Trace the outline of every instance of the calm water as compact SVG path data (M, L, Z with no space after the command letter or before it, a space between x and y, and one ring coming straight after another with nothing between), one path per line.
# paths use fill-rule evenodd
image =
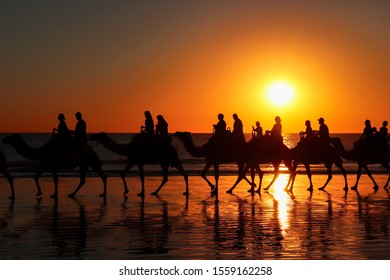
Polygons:
M112 171L108 181L108 196L105 201L97 196L102 190L100 179L90 176L85 187L80 191L76 199L67 198L67 194L73 191L78 182L75 172L60 178L60 192L58 202L48 197L53 191L51 177L42 177L43 197L35 198L36 189L31 174L30 162L15 154L14 150L1 144L0 148L7 156L15 178L16 201L8 201L9 188L4 178L0 178L0 259L390 259L390 193L382 188L375 193L367 176L363 175L358 191L343 192L344 182L342 176L336 174L325 191L316 191L326 180L322 166L312 167L318 172L313 175L314 193L307 192L308 180L304 173L297 176L293 194L283 191L288 175L283 173L269 192L251 196L247 191L248 185L240 183L232 196L225 192L235 182L235 165L224 165L224 174L220 178L220 191L218 197L210 195L208 185L197 175L203 166L203 161L192 159L184 150L180 143L174 140L186 168L193 176L189 177L190 195L187 199L182 194L185 188L184 181L180 176L173 176L157 197L149 195L160 184L159 167L149 166L146 182L146 196L143 200L135 195L141 190L136 170L129 177L130 192L127 197L122 196L123 184L116 174L124 167L124 159L106 150L100 145L92 144L102 159L106 170ZM46 134L22 135L31 146L38 147L47 141L50 135ZM349 171L348 180L350 185L354 184L356 164L344 162ZM349 150L358 135L342 134L341 138ZM296 135L285 136L285 143L293 147L299 139ZM132 135L114 134L114 138L119 142L127 143ZM194 135L195 142L199 145L207 141L209 135ZM375 177L380 186L384 186L387 176L376 172ZM264 185L271 180L271 173L266 173Z
M364 176L358 191L342 192L343 182L341 175L336 175L325 192L316 190L311 194L306 191L308 181L305 175L298 175L293 195L282 191L287 177L282 175L275 186L267 193L251 196L247 192L248 185L240 184L232 196L224 192L235 180L234 176L222 176L218 198L210 195L207 185L197 176L190 176L191 195L187 198L181 194L184 190L184 181L178 176L173 176L157 198L148 194L144 199L135 196L141 185L136 177L129 178L131 190L127 198L122 195L122 184L117 177L109 177L109 195L105 201L97 196L103 187L97 178L88 178L86 187L81 190L76 199L66 198L78 182L75 178L61 178L59 198L57 202L49 198L52 191L52 182L48 177L42 180L44 194L41 199L34 198L35 188L32 179L20 177L17 181L17 198L13 203L6 198L5 183L1 181L0 206L0 259L390 259L390 193L382 189L374 192L371 184ZM147 178L146 185L147 193L153 191L162 179L155 176ZM325 180L324 175L316 175L313 183L319 187ZM385 184L385 175L377 175L378 182ZM265 180L271 180L267 174Z

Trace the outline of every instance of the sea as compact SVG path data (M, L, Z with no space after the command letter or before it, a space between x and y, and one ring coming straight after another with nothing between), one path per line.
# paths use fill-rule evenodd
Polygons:
M25 158L17 153L14 148L4 143L0 143L0 149L6 156L11 170L16 176L27 177L32 175L38 163ZM96 142L89 141L89 145L96 151L102 162L104 171L110 176L117 176L121 170L125 168L127 161L127 157L116 154ZM176 148L185 170L191 175L199 175L205 164L205 159L201 158L193 158L185 149L182 143L176 138L172 136L172 145ZM21 136L31 148L39 148L50 140L52 134L48 133L22 133ZM339 133L335 134L331 134L331 137L339 137L347 150L352 149L354 143L359 139L360 135L355 133ZM112 133L108 135L118 143L130 143L135 133ZM193 133L192 136L195 145L200 146L206 143L213 134L207 133ZM299 135L295 133L290 133L283 136L285 144L290 148L295 147L299 141ZM145 171L147 176L161 176L161 167L157 164L145 165ZM221 165L220 170L221 174L225 174L232 175L237 173L237 167L235 163ZM348 173L356 173L357 163L349 161L344 161L344 167ZM311 166L312 173L325 173L327 169L321 164ZM382 173L386 171L378 164L370 166L370 170L375 173ZM261 168L265 173L269 172L273 172L273 167L270 162L269 164L262 164ZM129 171L128 176L135 176L139 173L136 166ZM61 175L74 175L77 170L64 170ZM296 172L305 172L304 165L300 165ZM174 175L179 173L172 167L169 172ZM245 134L246 141L251 140L251 134ZM340 173L337 167L333 166L333 173ZM282 165L280 170L287 173L287 168ZM9 134L5 133L0 133L0 139ZM90 172L89 176L94 176L94 172ZM46 176L51 174L42 174Z

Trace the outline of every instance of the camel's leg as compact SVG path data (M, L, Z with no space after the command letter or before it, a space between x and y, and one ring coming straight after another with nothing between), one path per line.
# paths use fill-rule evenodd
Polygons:
M388 187L390 180L390 168L388 163L387 162L381 165L387 170L387 171L389 175L386 183L384 187L384 189L388 189Z
M374 178L373 177L371 172L366 164L364 164L363 167L366 172L368 176L372 181L374 183L374 187L372 187L376 190L378 190L379 187L376 182Z
M259 177L259 185L257 190L255 191L258 193L260 193L262 185L262 184L264 173L261 169L259 165L258 164L255 168L255 170L256 170ZM253 181L253 183L254 187L255 185ZM254 180L254 178L252 179Z
M344 168L342 164L342 162L335 162L335 164L340 170L344 178L345 184L344 190L348 190L347 174L345 169Z
M360 179L362 172L362 164L360 163L358 163L358 167L356 179L355 185L352 187L350 188L353 190L357 190L358 186L358 183Z
M96 172L98 174L101 179L103 183L104 188L103 189L103 193L100 194L99 197L106 197L107 189L107 177L103 171L102 168L101 164L97 163L92 165L91 166L92 170Z
M307 176L308 176L310 184L308 189L307 187L308 192L309 191L312 191L313 190L312 175L310 167L310 164L306 163L304 164L307 172Z
M177 163L173 166L181 173L184 178L186 186L186 191L182 194L187 196L189 195L189 191L188 176L187 172L185 171L181 163Z
M214 173L215 183L215 187L212 191L211 193L217 195L218 195L218 188L219 172L219 166L218 164L214 164Z
M212 191L215 187L215 185L214 185L208 180L207 176L207 172L211 166L212 164L208 162L206 162L206 164L204 168L201 173L201 177L205 180L210 187Z
M155 191L150 194L154 195L157 195L160 190L168 181L168 171L169 165L165 164L163 164L161 165L163 172L163 177L162 181L160 185L156 190L157 191Z
M296 170L300 162L294 161L291 167L290 172L290 177L286 187L285 188L286 191L288 191L292 192L296 176Z
M75 190L75 191L68 195L68 197L75 197L75 196L79 190L80 190L82 186L84 186L86 181L86 177L87 169L83 168L80 168L80 179L79 184Z
M10 195L9 199L14 200L15 198L14 184L14 180L13 178L8 171L4 171L3 173L5 177L9 183L11 191L11 197Z
M328 175L327 180L323 186L324 187L319 188L319 190L324 190L328 183L329 183L333 176L332 175L332 164L334 163L330 162L332 163L326 163L325 165L327 169L327 173Z
M34 176L34 180L36 184L37 189L37 193L36 196L38 196L42 195L41 187L40 186L39 179L42 174L44 171L44 169L39 169L41 170L38 170L36 174Z
M123 182L124 186L124 193L122 194L127 194L129 191L126 181L126 175L132 167L135 164L128 163L124 170L121 173L121 178Z
M264 190L268 190L273 184L278 177L279 175L279 169L280 163L273 163L274 167L274 174L273 178L269 184L265 189L264 187Z
M54 188L54 193L49 197L52 198L57 199L58 197L58 181L59 183L58 175L57 171L52 171L53 178Z
M145 174L144 169L142 164L138 164L139 174L141 182L141 192L137 194L137 196L144 197L145 193L144 180L145 182Z
M242 171L239 166L238 177L236 181L231 188L226 191L228 193L232 194L232 192L237 185L245 178L247 181L246 175L245 177L246 172L250 169L249 168L253 169L252 168L248 163Z

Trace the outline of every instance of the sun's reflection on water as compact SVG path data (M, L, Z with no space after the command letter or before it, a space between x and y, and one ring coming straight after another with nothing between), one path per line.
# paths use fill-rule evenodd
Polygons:
M276 207L275 208L280 226L281 232L284 237L287 233L288 229L290 226L290 211L294 204L293 195L289 193L284 190L287 185L289 178L289 174L281 174L278 178L274 183L274 192L273 196L274 202Z

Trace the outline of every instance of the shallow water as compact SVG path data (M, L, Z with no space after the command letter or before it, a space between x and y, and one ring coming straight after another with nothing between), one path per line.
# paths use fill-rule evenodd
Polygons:
M146 182L147 195L142 199L136 196L140 189L138 177L129 177L130 192L127 197L122 196L123 188L120 178L110 177L108 183L108 195L106 201L97 196L103 189L99 178L89 178L75 200L67 197L77 183L77 178L60 178L60 192L58 202L48 197L53 192L51 178L41 178L44 194L40 199L35 198L36 190L32 178L16 178L16 199L13 203L7 199L10 190L2 177L0 185L0 259L193 259L390 259L390 193L382 188L375 193L367 176L362 176L358 191L343 192L344 181L341 175L335 175L325 192L316 190L325 182L325 175L314 175L313 180L316 188L313 193L307 192L308 178L304 175L298 175L292 195L283 190L288 175L282 175L269 191L252 196L247 192L248 184L239 183L232 196L225 192L235 180L235 176L220 176L220 189L218 197L210 195L208 186L199 176L190 176L189 180L191 193L187 200L184 195L184 180L178 176L173 176L157 197L149 195L160 183L161 177L147 177ZM385 183L386 175L374 175L380 185ZM271 174L266 174L264 185L271 179ZM351 183L354 178L350 175Z

